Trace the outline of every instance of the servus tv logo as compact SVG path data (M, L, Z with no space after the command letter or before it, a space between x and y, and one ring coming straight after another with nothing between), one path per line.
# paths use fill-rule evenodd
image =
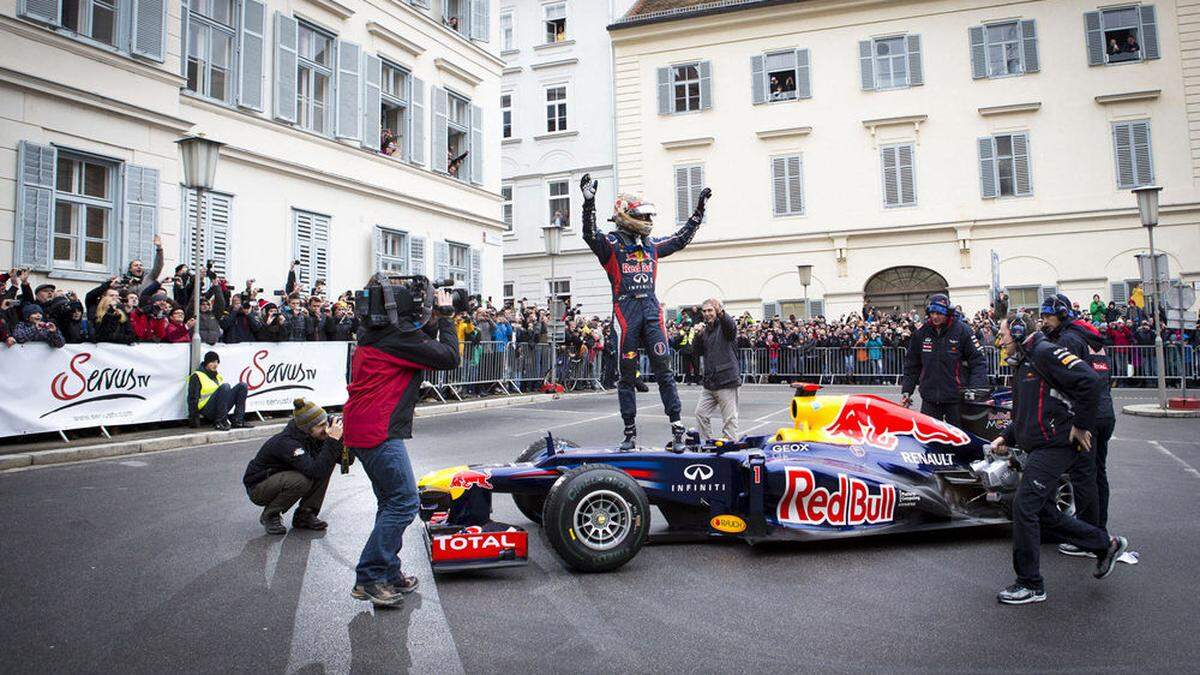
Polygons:
M83 367L93 358L90 353L84 352L73 356L65 371L57 373L50 382L50 392L53 398L65 403L42 414L40 418L71 408L91 403L127 398L145 401L147 397L137 392L146 390L150 386L151 374L138 374L134 368L118 368L108 367L92 369Z
M242 370L239 380L247 385L248 397L252 397L279 391L295 389L313 391L313 387L304 383L314 381L317 377L317 369L308 367L301 363L271 363L269 350L263 349L254 354L251 364Z

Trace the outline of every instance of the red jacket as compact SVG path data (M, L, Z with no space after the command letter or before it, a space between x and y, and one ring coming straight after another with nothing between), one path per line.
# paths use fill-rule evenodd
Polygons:
M165 326L162 338L162 342L173 343L186 343L190 342L191 336L191 330L184 324L178 324L167 322Z
M135 308L130 315L130 320L134 333L139 341L146 342L158 342L164 340L166 327L168 323L167 318L156 319L145 313L139 308Z

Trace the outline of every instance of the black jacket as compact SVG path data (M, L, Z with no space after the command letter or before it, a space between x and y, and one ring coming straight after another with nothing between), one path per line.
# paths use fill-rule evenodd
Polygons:
M1100 377L1102 385L1099 394L1096 418L1106 420L1115 419L1111 390L1110 360L1105 349L1105 339L1090 323L1078 320L1060 327L1058 331L1046 331L1047 338L1060 346L1065 348L1092 367Z
M1015 368L1013 379L1013 421L1003 434L1005 442L1027 451L1050 447L1070 447L1069 434L1072 426L1091 431L1095 429L1095 416L1101 381L1099 375L1084 361L1072 354L1069 350L1050 341L1040 333L1035 333L1031 338L1025 354Z
M323 441L315 439L300 429L291 420L281 432L267 440L247 466L243 479L244 486L249 490L262 481L274 474L286 471L297 471L315 481L327 478L342 455L342 443L329 437Z
M697 357L703 356L704 371L702 377L702 385L705 389L714 390L739 387L741 382L740 368L735 351L735 344L737 337L736 323L729 315L722 311L717 317L715 324L704 323L702 329L693 337L694 353Z
M940 330L927 321L915 331L909 343L904 365L902 384L902 393L911 395L918 387L923 401L935 403L952 403L960 401L960 391L965 388L981 388L987 386L987 366L985 357L968 325L954 316ZM967 373L962 372L962 362L967 361Z

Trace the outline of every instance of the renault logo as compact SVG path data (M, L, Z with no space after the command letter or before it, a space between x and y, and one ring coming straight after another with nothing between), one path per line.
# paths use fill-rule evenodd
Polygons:
M684 470L684 476L691 481L704 481L712 478L714 471L712 467L704 464L694 464L687 466Z

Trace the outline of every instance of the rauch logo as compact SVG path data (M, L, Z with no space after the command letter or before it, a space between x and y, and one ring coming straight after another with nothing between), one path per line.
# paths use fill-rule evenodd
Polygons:
M272 392L294 389L313 391L313 387L302 383L317 379L317 369L307 368L301 363L269 363L269 350L263 349L254 354L251 365L244 368L238 379L248 386L248 398Z
M60 372L53 377L50 384L50 392L55 399L66 403L40 415L39 419L66 409L94 402L127 398L146 400L145 396L134 392L148 388L151 376L147 374L139 374L132 368L115 368L107 367L88 371L81 367L93 358L90 353L83 352L72 357L66 372Z

